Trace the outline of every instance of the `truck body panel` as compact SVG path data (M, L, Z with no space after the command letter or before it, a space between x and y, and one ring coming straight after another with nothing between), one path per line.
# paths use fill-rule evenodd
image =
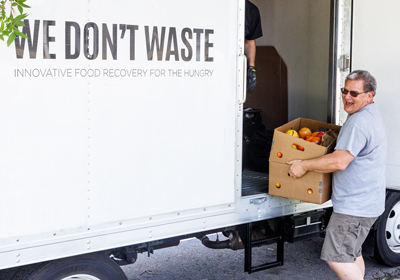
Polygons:
M400 85L399 77L400 71L396 65L400 60L400 52L398 48L400 41L398 26L398 19L395 11L400 8L399 2L394 0L381 3L374 1L360 1L356 0L354 3L354 16L352 60L352 69L365 69L371 72L376 78L378 83L376 97L374 98L384 120L388 144L387 173L387 187L393 189L400 189L400 149L397 144L400 138L398 128L399 124L397 95L397 90Z

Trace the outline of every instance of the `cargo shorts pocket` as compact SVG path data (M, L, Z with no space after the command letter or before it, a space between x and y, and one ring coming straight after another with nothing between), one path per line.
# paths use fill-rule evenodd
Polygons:
M346 254L355 258L359 257L358 256L358 252L360 251L359 240L360 235L361 231L362 228L360 223L356 223L358 224L353 224L345 225L341 226L343 231L344 236L343 240L342 249Z

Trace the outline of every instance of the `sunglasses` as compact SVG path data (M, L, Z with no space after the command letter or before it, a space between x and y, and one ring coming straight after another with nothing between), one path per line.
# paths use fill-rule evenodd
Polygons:
M369 92L367 91L362 92L350 91L344 88L341 88L341 91L343 95L347 95L349 92L351 96L355 98L360 94Z

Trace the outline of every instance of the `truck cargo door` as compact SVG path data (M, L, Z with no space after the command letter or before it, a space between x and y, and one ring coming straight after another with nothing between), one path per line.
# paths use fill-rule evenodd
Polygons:
M400 61L400 36L398 11L400 10L400 2L395 0L390 0L377 2L372 0L354 0L353 9L353 17L351 69L353 70L362 69L367 70L377 79L377 91L374 100L384 120L387 135L388 147L387 170L387 184L388 188L400 187L400 151L398 143L399 135L397 127L399 118L398 109L399 102L398 91L400 87L400 69L398 65Z
M0 187L8 193L0 197L0 213L10 213L13 203L9 198L17 198L20 207L10 215L0 215L0 224L9 225L0 231L0 238L12 236L36 234L71 228L91 228L86 226L128 221L132 223L166 220L189 219L194 215L231 210L235 201L235 169L241 164L237 162L238 109L244 98L242 90L237 87L243 84L243 59L239 58L244 39L238 35L244 26L239 24L239 15L243 13L244 1L221 0L123 1L119 6L103 1L72 1L40 1L30 10L24 31L31 34L30 40L19 39L7 49L5 42L0 45L1 70L0 75L2 87L0 94Z

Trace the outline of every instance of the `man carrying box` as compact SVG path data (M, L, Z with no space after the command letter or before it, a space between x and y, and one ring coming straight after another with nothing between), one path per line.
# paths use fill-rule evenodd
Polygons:
M300 178L309 171L327 173L333 172L332 195L333 213L327 228L325 240L322 249L321 256L342 280L347 279L364 279L365 266L361 251L361 247L376 219L383 213L385 205L386 173L386 160L387 150L386 135L382 119L373 100L376 93L376 80L368 71L357 70L349 74L346 79L345 86L342 90L342 98L344 109L349 115L339 134L334 152L317 158L305 160L294 160L287 163L291 165L288 175L294 178Z

